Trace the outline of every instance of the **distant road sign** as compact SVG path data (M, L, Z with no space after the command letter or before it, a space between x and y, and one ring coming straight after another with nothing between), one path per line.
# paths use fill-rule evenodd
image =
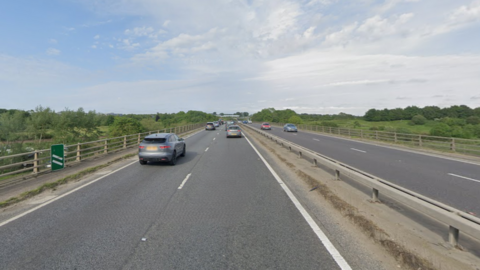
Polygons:
M58 170L63 169L65 164L64 151L64 146L63 144L59 144L57 145L52 145L51 148L51 170L54 171Z

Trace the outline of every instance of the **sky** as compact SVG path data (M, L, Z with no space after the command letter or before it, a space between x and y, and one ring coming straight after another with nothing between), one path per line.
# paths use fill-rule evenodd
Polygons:
M82 109L105 113L144 114L165 113L194 110L221 113L248 112L252 114L265 108L292 109L298 113L321 114L337 114L341 112L361 116L369 109L439 106L466 105L472 108L480 107L480 0L201 0L16 0L3 2L0 11L0 108L32 110L39 106L48 107L56 111Z

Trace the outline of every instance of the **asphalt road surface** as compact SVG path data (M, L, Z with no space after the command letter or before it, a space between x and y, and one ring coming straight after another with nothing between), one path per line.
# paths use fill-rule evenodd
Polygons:
M43 204L39 203L30 212L10 221L0 220L0 269L248 269L350 269L339 254L332 256L332 246L328 250L319 238L319 234L312 229L314 220L307 221L271 172L245 138L225 138L224 131L212 131L203 131L187 139L187 156L179 159L176 167L158 163L141 166L135 158L122 168L108 173L73 192L54 198Z
M473 163L442 157L366 143L308 132L283 132L283 127L272 127L272 130L266 130L274 135L292 142L376 176L428 197L466 212L471 212L480 217L479 195L480 191L480 166ZM249 126L259 129L260 125L254 124Z

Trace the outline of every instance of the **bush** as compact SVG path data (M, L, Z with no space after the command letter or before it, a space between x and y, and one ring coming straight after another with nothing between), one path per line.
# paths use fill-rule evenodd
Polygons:
M437 123L430 131L430 135L434 136L447 137L451 137L452 135L452 128L448 125L444 123Z
M411 122L414 125L424 125L427 121L427 120L424 116L420 115L414 115L416 116L412 117Z

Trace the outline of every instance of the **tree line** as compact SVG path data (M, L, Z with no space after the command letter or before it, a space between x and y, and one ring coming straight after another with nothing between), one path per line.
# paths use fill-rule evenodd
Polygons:
M65 143L63 144L92 141L107 137L114 137L177 126L182 124L197 123L217 120L219 117L200 111L193 111L173 113L134 114L120 115L105 114L94 111L85 111L82 107L75 110L66 109L62 111L57 112L48 107L38 106L33 110L14 110L0 109L0 147L12 149L17 148L14 152L19 152L25 142L38 147L45 147L45 140L49 143ZM0 154L5 154L5 149L0 149Z
M414 117L418 115L422 116L427 120L438 120L447 117L452 118L467 119L473 117L480 117L480 107L473 109L465 105L455 105L450 107L442 108L435 106L426 106L422 108L415 106L409 106L405 108L385 109L379 110L375 109L371 109L367 111L363 117L367 121L387 121L406 120L410 120Z

